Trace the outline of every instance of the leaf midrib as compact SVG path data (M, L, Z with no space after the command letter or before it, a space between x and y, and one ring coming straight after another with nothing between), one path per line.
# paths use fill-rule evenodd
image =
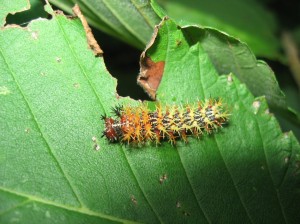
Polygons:
M285 213L283 209L281 202L280 204L280 199L278 193L275 189L276 189L274 181L272 177L269 165L269 160L268 162L267 156L265 150L265 146L262 135L261 133L262 133L258 122L256 116L255 119L254 118L257 128L258 126L259 135L262 147L263 147L264 158L267 165L267 170L270 178L273 185L273 189L275 190L275 194L276 194L278 204L281 210L282 215L285 221L285 223L289 223L288 222L286 218ZM243 100L240 100L240 102L242 102L242 106L243 106L245 110L249 110L248 109L244 104ZM237 97L240 99L241 99L238 93L237 91ZM235 88L237 88L236 84L234 83L235 84Z
M265 161L267 165L267 170L271 180L272 184L273 184L273 188L276 189L275 183L271 173L268 157L267 157L265 149L266 148L264 143L263 138L261 133L262 133L259 123L257 120L256 116L255 118L255 122L257 127L258 127L260 140L263 147L263 149ZM284 217L285 223L288 223L284 210L279 197L278 192L279 191L275 190L278 203L281 209L282 216ZM230 44L227 39L227 43L229 47L231 53L237 68L240 70L240 65L239 67L235 56L233 52L231 44ZM243 100L239 100L243 103L242 104L246 111L247 109L247 108L244 104ZM238 92L237 94L238 98L240 98Z
M119 15L116 10L115 11L113 7L111 7L111 5L109 3L104 0L102 0L103 3L111 12L118 20L129 33L130 33L140 42L141 46L145 46L145 44L142 38L134 32L130 26L131 25L129 25L122 20L122 16Z
M102 218L109 220L114 221L125 223L130 223L134 224L139 222L134 222L130 220L123 219L97 212L93 211L88 208L84 206L80 207L74 207L67 205L48 200L32 195L5 188L1 186L0 185L0 190L14 195L26 198L28 199L18 204L23 205L27 204L32 201L33 202L37 202L42 204L49 205L59 208L79 213L85 215L87 215ZM13 208L17 208L21 206L16 206ZM7 209L4 213L8 211Z
M82 202L76 193L70 181L68 176L61 166L59 161L55 154L52 150L49 143L46 138L42 131L40 126L35 115L34 114L32 109L28 101L23 92L21 87L16 79L15 74L11 68L4 55L1 46L0 48L0 53L2 57L4 62L5 62L6 66L10 72L11 75L25 103L29 111L29 112L33 118L33 120L36 126L39 131L44 142L45 143L50 155L54 160L58 168L63 175L63 176L66 180L67 183L72 191L72 192L76 199L80 204L82 207Z

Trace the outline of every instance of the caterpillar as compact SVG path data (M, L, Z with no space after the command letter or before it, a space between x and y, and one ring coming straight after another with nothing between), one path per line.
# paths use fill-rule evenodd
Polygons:
M198 138L205 133L209 134L215 131L227 123L229 116L220 99L210 99L203 101L198 101L192 104L182 105L161 106L159 103L154 111L150 111L144 103L137 107L123 106L117 106L112 108L116 118L104 116L101 117L105 124L105 129L102 136L107 138L110 142L133 143L144 143L148 141L158 144L167 139L172 145L175 145L177 139L181 139L187 143L188 141L188 136L194 136Z

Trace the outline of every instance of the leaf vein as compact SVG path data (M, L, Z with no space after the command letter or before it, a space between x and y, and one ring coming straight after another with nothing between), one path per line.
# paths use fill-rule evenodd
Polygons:
M24 93L15 76L15 74L8 62L7 62L2 49L0 47L0 53L7 67L10 72L13 79L23 98L25 103L27 106L29 110L29 112L33 118L33 120L37 127L46 145L50 155L54 160L58 168L62 173L71 189L78 202L79 202L81 206L83 205L73 186L72 185L70 180L68 176L61 166L59 161L57 157L53 151L52 150L49 143L46 138L42 131L37 119L33 112L33 111Z
M236 185L233 177L229 171L229 169L221 152L220 147L216 138L214 136L214 139L216 143L218 150L222 159L224 163L224 165L233 183L233 185L236 191L238 196L239 196L240 201L249 219L251 223L255 223L251 218L251 217L245 204L238 189Z
M54 201L50 201L33 195L29 195L25 193L20 192L4 188L0 186L0 190L6 192L19 196L23 197L28 198L29 201L32 201L46 205L54 206L55 207L66 210L71 211L85 215L87 215L97 217L104 219L121 222L122 223L138 223L130 220L127 220L115 217L110 215L106 215L106 214L93 211L86 207L82 207L80 208L74 207L67 205L61 204Z
M266 148L265 146L265 142L264 144L263 138L261 133L262 133L259 123L257 120L257 118L255 118L255 121L259 131L259 135L261 143L263 147L263 149L265 160L267 165L267 169L271 180L273 185L274 189L276 189L275 183L273 178L272 177L272 176L269 164L270 163L267 156L265 149ZM282 216L284 217L285 223L288 223L288 221L287 221L285 213L279 197L278 190L275 190L278 203L281 209Z
M133 35L140 43L143 47L145 45L144 40L139 36L141 35L137 35L134 31L130 26L131 25L129 25L122 20L122 16L119 15L105 0L102 1L103 3L111 12L118 20L124 27L127 31Z
M145 21L152 30L154 28L151 23L150 21L140 9L144 7L146 7L150 5L150 1L147 1L147 3L140 7L139 8L133 0L130 0L131 2L135 7L139 13L144 19Z
M178 156L179 158L184 171L187 178L187 180L191 188L196 201L197 201L197 204L201 212L202 212L208 223L212 223L210 219L209 219L207 215L204 211L203 206L202 208L200 201L202 200L198 200L197 195L196 197L195 189L192 184L188 175L186 171L186 169L183 164L181 157L177 149Z
M265 160L267 165L267 169L271 180L273 184L274 189L276 189L275 187L274 180L273 180L269 166L269 162L267 158L267 156L265 150L265 145L263 140L259 123L257 120L256 116L255 118L255 122L257 127L258 127L260 140L261 142L261 146L262 144ZM283 217L284 217L285 223L287 223L286 217L283 211L283 209L279 199L278 191L275 190L275 192L279 206L280 206ZM242 99L241 101L247 111L247 107L244 105L243 101L244 102ZM238 92L237 93L238 98L240 98ZM235 83L234 83L236 88L237 90L237 87Z
M249 219L252 223L254 223L251 218L249 213L241 197L239 190L237 188L233 178L228 168L220 149L220 147L218 143L216 138L214 137L218 150L223 161L225 167L230 176L233 183L235 189L243 207ZM204 99L206 97L205 94L203 86L202 76L200 73L200 85L198 86L201 86ZM200 44L198 44L198 51L200 55ZM200 64L200 59L198 64L199 68L199 72L201 67Z
M0 216L4 215L14 210L23 206L24 205L28 204L31 200L27 199L21 202L16 205L13 205L15 206L9 208L5 210L0 213Z
M150 202L146 196L145 192L143 191L141 186L134 172L126 155L125 150L122 146L119 146L123 148L122 149L123 155L128 165L129 169L133 176L142 194L149 205L153 212L156 216L158 220L162 223L163 223L163 220L161 220L160 216L159 216L154 208L154 207Z
M116 28L115 29L116 25L112 23L108 18L107 20L105 16L102 17L102 13L100 13L96 11L95 12L95 7L91 6L89 1L83 2L85 1L81 1L80 4L85 5L85 7L89 9L91 11L88 13L93 13L99 20L109 26L109 28L121 36L123 35L122 32L118 31L120 30ZM97 24L97 22L93 22L96 24Z

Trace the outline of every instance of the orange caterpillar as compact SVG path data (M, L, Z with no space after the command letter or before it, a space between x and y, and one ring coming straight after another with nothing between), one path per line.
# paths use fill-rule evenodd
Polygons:
M102 116L102 118L105 122L105 129L102 134L111 142L134 143L143 143L149 141L154 142L157 144L164 140L168 140L172 144L176 144L176 139L181 139L185 142L187 142L187 136L192 135L199 138L204 132L211 133L216 130L228 121L229 114L224 110L221 100L217 99L209 99L204 102L198 101L194 104L182 106L177 106L175 105L162 107L159 103L154 111L149 111L146 105L143 104L137 107L122 106L118 106L113 109L117 119L110 117Z

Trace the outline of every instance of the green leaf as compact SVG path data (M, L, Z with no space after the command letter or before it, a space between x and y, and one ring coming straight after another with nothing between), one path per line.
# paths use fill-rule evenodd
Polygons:
M162 102L175 103L193 102L199 98L222 97L232 112L229 126L224 128L221 132L209 137L203 137L202 141L192 140L189 145L179 144L173 158L165 152L159 152L163 161L167 163L165 158L170 158L172 165L167 172L170 177L186 175L187 179L184 187L178 189L179 192L187 192L183 189L190 189L192 195L185 195L185 203L194 209L190 214L198 214L196 221L219 223L238 223L245 222L260 223L265 221L272 223L297 223L300 219L297 209L299 205L299 167L300 149L297 141L292 134L282 134L276 120L269 112L264 98L254 99L245 86L240 83L235 76L219 76L203 44L210 38L214 38L209 29L202 29L195 27L180 28L170 20L166 20L160 27L154 43L145 53L154 63L165 62L164 74L157 93L157 98ZM146 171L156 164L152 161L148 168L144 162L142 166ZM173 173L173 167L181 167L185 174L179 173L179 168ZM193 193L196 200L193 205L191 201ZM146 176L151 179L150 170ZM167 146L162 150L171 150ZM179 185L185 184L182 179ZM150 152L143 159L150 156ZM173 221L179 218L174 216ZM139 173L139 167L135 171ZM157 166L167 166L161 164ZM161 206L157 202L156 206ZM159 207L159 212L163 209Z
M256 96L266 96L269 105L273 108L279 108L285 111L287 111L286 99L277 82L273 72L265 62L257 60L247 45L241 42L235 38L225 34L221 33L217 30L210 28L203 28L207 35L202 35L202 46L210 57L210 59L220 75L225 74L234 73L241 81L245 83L252 93ZM153 9L161 16L165 15L161 11L159 5L153 0L152 5ZM195 28L192 32L201 32L199 29Z
M124 102L134 105L138 103L129 99L117 99L116 82L108 73L101 57L96 58L88 48L85 34L79 19L71 19L51 11L48 5L47 9L54 17L50 20L37 20L30 23L26 29L15 27L5 27L0 30L0 147L0 223L16 222L25 223L108 223L118 222L171 223L208 223L251 223L273 222L299 223L299 168L300 146L291 133L282 134L274 117L270 115L264 98L255 99L235 76L219 76L208 54L204 51L197 32L190 32L199 29L200 34L205 32L196 27L179 28L170 20L164 21L153 45L146 53L151 59L160 58L165 61L164 75L158 93L162 103L192 102L198 98L221 97L231 112L229 125L213 135L205 136L199 140L190 138L188 144L179 141L175 148L165 142L159 147L148 145L138 148L116 144L110 144L100 136L105 126L99 116L110 113L111 106ZM100 151L95 150L96 145L100 146ZM193 41L186 37L187 32Z
M197 25L212 27L225 32L247 43L257 56L260 56L275 59L280 58L279 49L280 44L278 39L275 34L277 29L274 16L257 2L253 0L239 1L240 0L220 1L215 1L205 0L197 1L189 0L185 1L177 0L171 1L162 1L163 4L167 12L167 15L177 21L178 25L182 26L186 25L199 24Z
M8 13L14 14L17 12L18 12L29 9L30 7L29 1L19 0L14 0L12 5L12 2L8 0L3 0L5 1L1 1L0 12L0 24L1 28L6 22L5 19Z
M81 0L51 0L52 3L71 14L71 9L76 2L79 5L83 13L87 18L88 22L95 27L140 49L144 49L152 34L154 26L159 23L160 19L152 9L148 0L94 0L83 1Z
M262 61L257 61L255 57L250 50L247 45L230 36L220 34L220 31L210 32L217 38L209 38L205 47L220 75L232 72L242 81L246 83L248 87L255 96L260 96L265 95L269 103L272 108L279 108L284 111L288 112L285 97L279 87L272 70ZM121 5L119 1L93 1L84 3L80 1L76 1L80 6L91 24L117 37L128 40L132 39L134 44L140 44L138 40L131 37L126 37L128 33L124 28L125 25L131 27L138 36L144 39L144 43L138 47L145 46L152 32L154 25L158 23L157 16L154 16L154 10L161 18L166 14L154 0L149 5L149 1L136 1L129 3L123 0ZM60 1L52 0L52 2L61 8L70 12L72 4L69 0ZM141 10L138 16L134 13L129 13L123 8L135 8ZM227 39L227 43L223 41L219 42L220 36ZM101 21L95 22L103 17L109 21L105 22ZM110 14L118 15L118 22L113 19L116 18ZM143 23L146 21L140 18L141 14L150 26ZM271 21L267 24L270 26L272 19L266 19L263 21ZM268 34L261 39L270 38ZM115 29L119 31L119 34L110 29ZM128 14L132 15L128 22ZM123 6L122 4L127 4L127 7ZM253 8L260 8L253 3L256 7ZM268 40L268 44L273 42ZM260 33L256 31L253 33ZM149 29L148 31L143 29Z

